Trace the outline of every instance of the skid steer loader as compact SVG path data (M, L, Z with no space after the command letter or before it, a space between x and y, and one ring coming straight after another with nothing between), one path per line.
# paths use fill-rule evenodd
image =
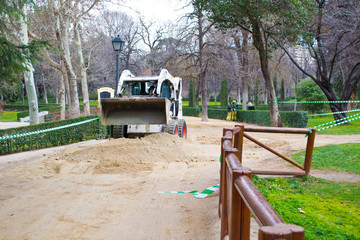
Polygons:
M171 134L177 135L183 138L187 138L187 126L182 113L182 79L178 77L173 77L166 69L162 69L159 76L134 76L128 69L122 72L116 91L114 98L106 98L100 99L101 120L103 125L112 125L112 137L116 138L134 136L143 136L146 134L162 132L167 132Z

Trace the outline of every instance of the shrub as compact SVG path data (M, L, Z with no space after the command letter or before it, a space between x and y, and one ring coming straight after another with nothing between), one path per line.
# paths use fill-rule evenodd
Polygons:
M84 140L103 138L108 135L106 127L102 125L98 115L94 115L90 116L86 116L58 121L27 126L23 127L0 130L0 136L8 136L48 129L62 126L97 118L95 120L75 126L71 126L46 132L36 133L29 135L25 135L8 139L4 139L0 140L0 155L1 155L30 150L67 144L77 142Z
M183 115L186 116L191 116L198 117L201 112L201 109L200 108L192 107L185 107L181 108L183 109Z
M48 104L44 105L39 105L39 112L45 111L52 112L60 112L60 105L54 104ZM17 121L20 121L20 118L23 118L29 116L28 106L26 106L27 110L25 111L19 112L17 115ZM46 120L46 117L45 118Z
M270 118L269 111L257 110L237 110L237 118L239 122L244 122L257 124L265 126L270 126ZM282 121L283 125L289 127L306 128L308 123L308 119L307 112L301 111L293 112L295 111L281 111L280 114ZM208 118L220 119L225 120L227 115L227 111L226 108L208 108ZM195 108L183 107L183 114L186 116L193 116L198 117L201 112L201 108Z
M306 128L308 124L308 119L307 112L301 111L280 111L280 115L283 125L287 127L304 128ZM266 126L270 126L270 116L269 111L256 110L254 111L246 111L240 110L242 111L238 111L238 121L257 124Z
M28 105L26 102L25 105L19 104L6 104L3 106L3 110L6 111L25 111L29 109Z
M98 100L98 94L96 93L89 93L89 100Z
M226 109L222 109L208 108L208 117L211 118L217 119L221 119L225 120L227 115L227 111Z
M301 101L327 101L326 97L322 91L319 86L318 86L309 78L304 80L299 84L297 92L298 92L298 96ZM313 114L325 108L327 104L325 103L305 103L304 105L305 109L309 111Z
M287 126L290 127L306 128L308 125L308 116L306 111L281 111L280 114L282 122Z
M269 111L255 110L250 110L252 111L246 110L239 110L237 113L237 117L238 121L243 122L252 123L261 125L266 126L270 126L270 118Z
M221 80L220 98L221 105L222 107L226 107L228 103L228 88L227 79L224 75Z

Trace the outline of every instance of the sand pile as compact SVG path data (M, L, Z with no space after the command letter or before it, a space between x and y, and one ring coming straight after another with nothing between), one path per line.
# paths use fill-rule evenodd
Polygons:
M126 139L111 139L108 141L100 144L87 146L70 146L64 151L51 156L43 160L23 166L14 170L19 175L26 177L51 177L57 174L108 174L131 173L141 171L151 171L157 162L178 162L182 161L186 162L197 161L198 158L193 156L186 145L188 145L184 139L165 133L159 133L146 136L142 138Z

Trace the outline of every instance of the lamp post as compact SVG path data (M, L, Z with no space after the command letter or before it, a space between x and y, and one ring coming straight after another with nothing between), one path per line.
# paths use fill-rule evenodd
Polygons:
M22 103L24 106L24 92L25 84L22 83L21 85L22 93Z
M116 79L115 94L117 91L119 79L119 68L120 56L120 52L123 50L124 42L120 37L118 34L112 41L113 48L114 50L117 54L116 72Z

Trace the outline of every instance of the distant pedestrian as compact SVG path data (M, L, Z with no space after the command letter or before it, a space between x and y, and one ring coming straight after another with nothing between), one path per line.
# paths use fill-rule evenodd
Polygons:
M254 105L251 103L253 102L247 101L247 106L248 110L255 110Z
M227 115L226 120L230 121L232 117L232 109L233 107L232 102L229 102L227 109Z
M237 105L235 100L234 99L232 106L232 113L231 120L236 121L237 119Z

